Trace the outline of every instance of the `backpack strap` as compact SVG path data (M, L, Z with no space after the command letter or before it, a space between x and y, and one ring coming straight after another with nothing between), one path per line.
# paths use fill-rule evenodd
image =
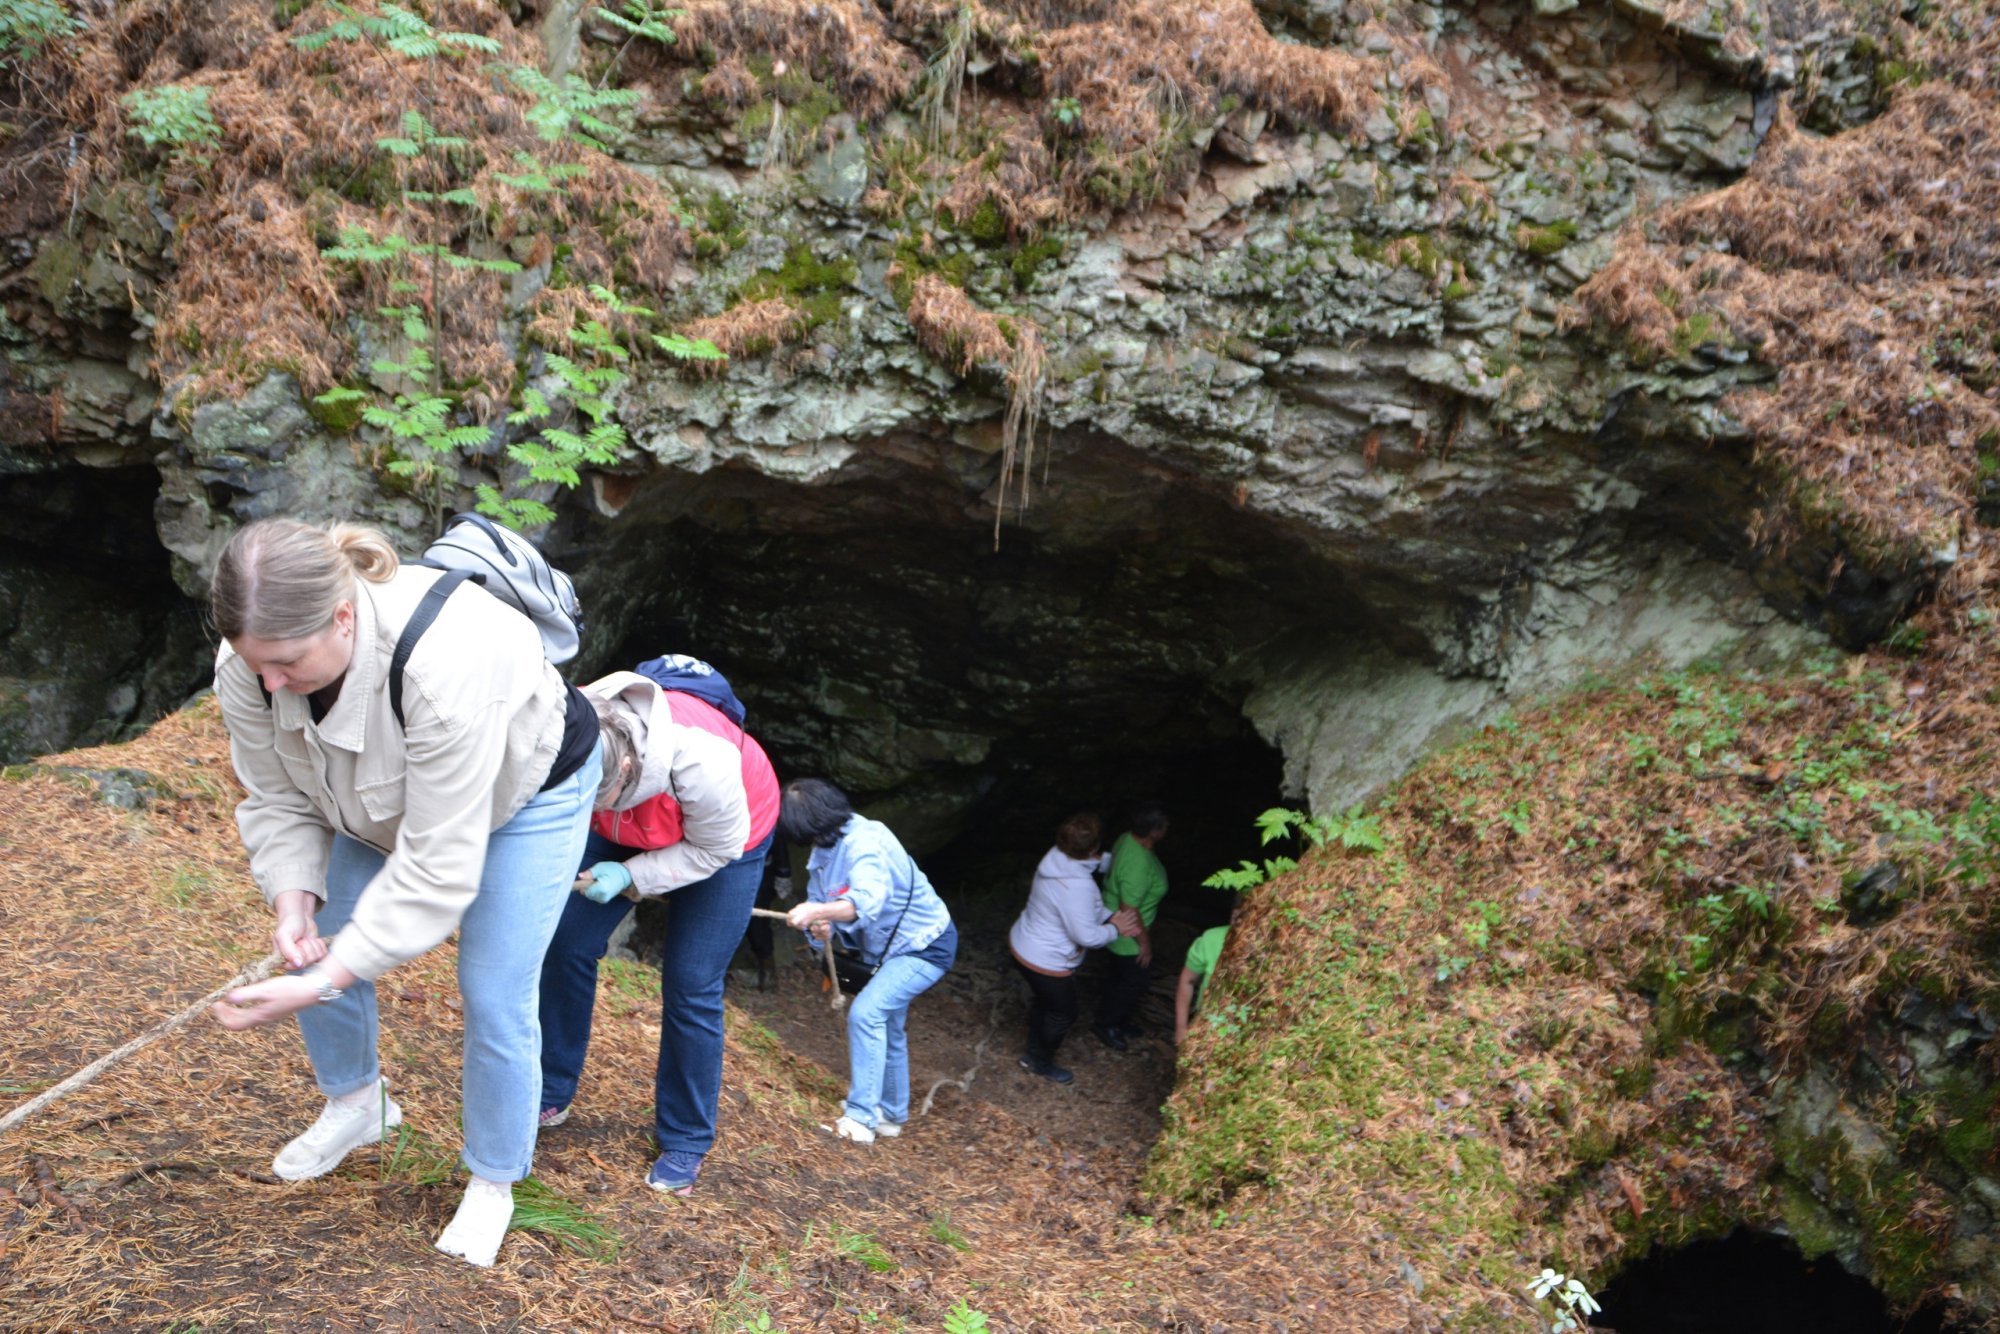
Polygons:
M449 595L462 583L472 576L468 570L449 570L438 578L426 592L401 633L394 649L389 670L389 692L391 709L400 727L407 727L401 698L406 665L419 640L435 620Z

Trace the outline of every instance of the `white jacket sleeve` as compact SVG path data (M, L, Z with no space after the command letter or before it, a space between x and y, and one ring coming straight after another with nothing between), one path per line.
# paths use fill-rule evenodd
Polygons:
M253 880L268 903L283 891L306 890L324 902L326 895L325 877L334 833L317 807L297 788L275 752L277 730L271 703L267 703L254 673L225 644L218 655L215 684L229 740L232 765L247 794L235 811L239 832L249 857Z
M421 691L409 690L405 694L407 768L401 790L405 807L395 845L384 864L361 894L349 921L330 944L331 955L360 978L371 979L439 944L458 924L480 889L490 832L493 791L505 754L509 720L504 671L496 669L487 682L483 704L447 718L439 715ZM417 685L415 676L406 676L406 686Z
M704 879L744 854L751 829L748 801L742 778L743 754L727 739L694 727L675 725L669 729L664 743L675 747L671 768L671 790L682 812L683 834L680 842L636 855L624 862L638 892L648 897L664 894ZM661 739L649 738L649 745L661 745Z
M1064 875L1058 882L1055 900L1065 931L1072 941L1085 948L1102 948L1118 937L1119 931L1111 924L1096 885L1086 872L1087 863L1080 863L1074 873Z

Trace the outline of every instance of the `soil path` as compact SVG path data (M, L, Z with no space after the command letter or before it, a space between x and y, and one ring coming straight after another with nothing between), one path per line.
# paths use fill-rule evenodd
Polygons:
M961 942L957 964L941 983L913 1004L908 1027L912 1057L913 1116L929 1095L933 1111L967 1100L1011 1115L1045 1139L1104 1152L1127 1169L1134 1184L1160 1129L1160 1109L1175 1079L1170 998L1159 981L1141 1009L1144 1034L1123 1052L1110 1050L1091 1033L1096 977L1087 964L1082 981L1083 1010L1057 1059L1076 1076L1072 1085L1057 1086L1018 1065L1026 1028L1027 991L1010 964L1004 941L1008 921L975 912L959 918ZM740 967L730 975L729 1000L792 1049L844 1077L848 1062L844 1017L828 1007L823 972L793 934L781 928L776 934L779 964L774 988L757 991L752 970Z

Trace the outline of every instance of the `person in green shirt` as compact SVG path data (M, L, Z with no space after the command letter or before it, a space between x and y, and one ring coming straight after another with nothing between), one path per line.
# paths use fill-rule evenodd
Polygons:
M1228 926L1212 928L1200 935L1189 947L1176 995L1174 1042L1178 1047L1185 1039L1191 1013L1205 983L1212 974L1227 935Z
M1111 867L1103 886L1103 902L1108 913L1129 907L1137 911L1142 928L1135 938L1120 937L1107 947L1108 971L1093 1032L1112 1050L1125 1050L1137 1031L1131 1019L1149 986L1152 957L1150 929L1167 890L1167 876L1154 850L1170 826L1166 810L1157 802L1146 802L1134 810L1129 829L1114 843Z

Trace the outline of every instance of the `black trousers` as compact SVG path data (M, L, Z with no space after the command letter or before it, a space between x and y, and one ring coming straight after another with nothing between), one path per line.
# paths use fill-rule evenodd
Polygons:
M746 929L745 939L754 957L761 961L770 961L774 956L773 919L752 916ZM754 903L754 907L769 909L775 901L774 877L767 875L761 884Z
M1028 1018L1027 1053L1032 1059L1045 1063L1052 1062L1055 1054L1078 1016L1078 986L1074 975L1054 977L1029 969L1016 958L1015 967L1028 982L1032 996Z
M1136 955L1125 955L1106 951L1104 957L1107 969L1098 1012L1098 1027L1127 1029L1150 985L1150 970L1140 965Z

